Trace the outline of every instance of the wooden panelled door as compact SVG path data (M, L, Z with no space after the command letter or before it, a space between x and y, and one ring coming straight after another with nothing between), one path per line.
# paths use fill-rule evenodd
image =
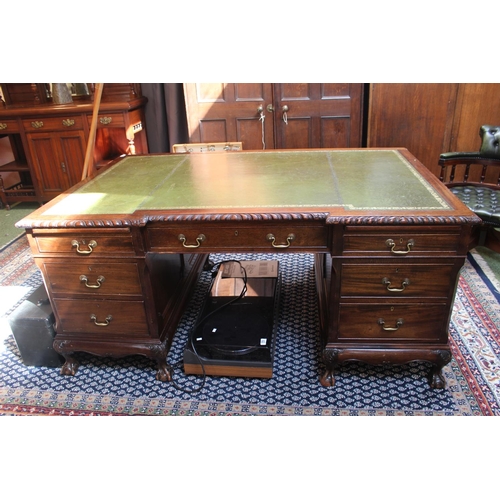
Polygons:
M225 142L242 141L244 150L355 147L360 147L362 140L363 84L301 83L194 83L184 85L190 142Z

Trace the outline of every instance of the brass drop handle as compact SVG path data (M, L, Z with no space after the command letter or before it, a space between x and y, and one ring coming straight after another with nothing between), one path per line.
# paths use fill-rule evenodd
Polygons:
M410 285L410 280L406 277L401 284L401 288L397 288L391 287L390 288L391 282L386 276L382 280L382 284L386 285L387 290L391 292L402 292L404 291L406 286Z
M412 239L408 240L406 250L394 250L396 244L393 239L388 239L386 240L386 244L389 248L390 246L391 253L396 254L401 254L399 255L408 254L411 250L414 245L415 245L415 241Z
M87 288L97 289L101 287L102 283L105 281L105 277L101 275L97 277L96 282L96 284L89 284L88 282L88 278L84 275L80 275L79 280L80 278L80 282L84 283Z
M387 327L385 326L385 322L383 318L379 318L378 320L378 324L381 325L383 330L388 331L396 331L402 326L404 322L402 318L398 318L396 322L396 326L394 327Z
M200 247L202 242L205 241L206 238L204 234L199 234L196 239L196 245L188 245L184 242L186 242L186 238L184 234L180 234L179 233L178 238L182 243L183 247L188 248L196 248Z
M275 244L276 239L274 235L272 233L267 234L266 239L271 242L273 247L276 248L286 248L290 247L291 242L295 239L295 235L292 233L288 235L286 239L287 243L285 244Z
M93 249L97 246L97 242L95 240L91 240L87 245L89 250L81 250L79 246L81 244L76 240L72 240L72 247L76 247L76 252L79 254L87 255L92 253ZM83 241L82 244L86 244Z
M93 321L96 326L105 327L109 325L112 320L113 319L111 315L109 315L106 317L104 322L98 322L95 314L91 314L90 316L90 320Z

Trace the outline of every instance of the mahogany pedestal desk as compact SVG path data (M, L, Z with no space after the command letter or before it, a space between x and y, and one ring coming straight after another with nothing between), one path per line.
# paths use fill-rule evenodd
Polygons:
M79 365L74 353L81 351L103 356L145 355L157 361L157 379L169 382L172 373L166 359L180 316L210 252L315 253L315 275L319 300L324 369L319 381L326 386L333 386L336 364L352 360L370 363L406 363L420 359L430 363L430 387L444 387L442 369L451 359L447 331L459 272L466 257L471 226L480 221L405 149L326 149L256 151L195 154L140 155L122 158L97 176L82 182L17 223L26 230L34 258L43 276L56 319L54 348L66 358L61 373L74 375Z

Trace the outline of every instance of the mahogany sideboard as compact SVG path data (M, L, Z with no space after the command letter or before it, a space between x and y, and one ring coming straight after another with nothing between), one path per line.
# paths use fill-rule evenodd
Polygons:
M287 150L126 156L91 179L87 179L17 223L25 228L36 263L41 270L56 318L54 348L66 358L62 374L76 374L78 350L104 356L144 355L157 360L157 378L168 382L172 374L166 359L182 310L210 252L315 253L315 275L319 300L324 369L319 381L326 386L334 386L336 365L349 360L371 363L405 363L420 360L430 363L429 383L432 388L444 387L443 367L452 359L448 341L448 327L459 273L466 257L471 227L480 221L406 149L325 149L317 150Z
M94 105L92 94L78 98L68 104L55 104L47 96L44 84L1 84L6 97L6 103L0 102L0 134L9 137L15 160L0 168L0 172L18 171L21 182L14 186L6 186L0 181L0 194L2 203L8 208L13 201L35 201L41 204L54 198L76 184L81 180ZM144 108L147 101L140 93L140 87L135 84L105 84L99 110L93 160L97 169L124 154L147 154L148 150L145 126Z

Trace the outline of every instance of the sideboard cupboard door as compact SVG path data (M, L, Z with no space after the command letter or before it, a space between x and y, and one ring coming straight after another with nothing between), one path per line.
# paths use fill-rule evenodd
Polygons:
M82 130L54 133L38 133L26 134L31 159L35 175L37 179L41 197L45 199L50 199L65 191L78 182L81 178L85 155L85 136Z

